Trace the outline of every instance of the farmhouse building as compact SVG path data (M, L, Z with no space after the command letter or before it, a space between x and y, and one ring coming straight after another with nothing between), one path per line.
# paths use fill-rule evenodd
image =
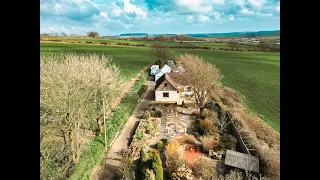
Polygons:
M165 74L159 78L156 82L155 91L155 101L159 101L171 103L177 103L182 98L186 96L192 96L193 94L191 87L187 84L187 80L183 73L181 72L171 72Z

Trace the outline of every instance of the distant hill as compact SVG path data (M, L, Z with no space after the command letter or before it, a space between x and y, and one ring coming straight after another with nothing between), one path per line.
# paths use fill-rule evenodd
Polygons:
M259 36L260 35L267 35L276 34L280 34L280 30L275 30L271 31L255 31L237 32L219 33L204 33L186 34L182 34L192 37L217 37L234 36L246 36L252 34ZM116 37L131 36L137 36L135 37L142 36L158 36L162 35L169 36L174 36L179 34L156 34L138 33L125 33L127 34L122 34L114 36L110 36L112 37ZM103 36L106 37L111 37L109 36Z
M128 33L124 34L120 34L119 36L145 36L149 34L146 33Z

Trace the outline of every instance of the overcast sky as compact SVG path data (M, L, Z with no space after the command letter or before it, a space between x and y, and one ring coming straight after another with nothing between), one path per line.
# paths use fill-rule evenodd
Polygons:
M40 33L64 32L68 34L85 34L89 31L96 31L103 35L116 35L124 33L147 33L151 34L170 33L178 34L195 33L213 33L268 30L280 30L280 0L112 0L40 0Z

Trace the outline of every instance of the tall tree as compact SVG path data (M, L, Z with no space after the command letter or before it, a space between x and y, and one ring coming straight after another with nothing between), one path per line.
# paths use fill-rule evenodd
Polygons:
M96 37L100 37L100 34L97 32L93 32L91 31L87 33L87 36L95 38Z
M103 114L102 111L101 100L105 98L107 106L111 104L119 94L124 84L117 67L109 62L111 57L92 55L63 54L65 55L46 55L40 57L40 144L42 155L43 153L41 170L44 179L62 179L57 177L50 177L55 173L51 171L60 171L54 175L63 174L66 176L70 170L77 161L84 146L88 139L88 134L92 134L92 132L97 126L95 120ZM106 107L110 109L110 105Z
M220 73L219 69L210 63L207 62L202 59L202 57L190 54L184 54L177 57L177 61L184 67L185 71L185 75L187 82L191 87L195 97L196 103L200 110L201 114L206 105L207 95L210 91L213 91L218 90L221 84L222 75Z
M157 60L155 64L156 64L160 65L160 67L164 66L166 59L167 61L169 57L170 59L171 53L171 52L169 48L162 43L156 43L152 45L152 51L154 56Z

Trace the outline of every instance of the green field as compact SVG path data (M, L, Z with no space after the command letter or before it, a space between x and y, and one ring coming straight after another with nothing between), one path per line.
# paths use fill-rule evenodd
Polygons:
M227 43L223 43L207 42L194 42L192 43L187 43L185 44L190 44L195 46L204 47L216 48L217 49L221 48L226 49L230 49L230 47ZM240 46L239 44L239 49L247 50L251 49L249 50L260 50L260 49L256 44L250 45L245 45L241 44Z
M191 46L193 45L183 43L175 42L150 41L136 40L123 40L119 39L101 38L83 38L69 37L65 37L47 36L40 36L40 38L43 38L55 40L62 40L66 42L94 42L114 43L120 43L139 44L143 44L151 46L153 44L158 42L162 43L167 46Z
M111 55L113 59L112 62L116 64L120 69L121 75L128 79L128 80L133 77L145 66L153 62L151 53L149 48L137 47L132 47L110 46L94 45L72 44L50 43L40 43L40 50L41 54L50 52L55 53L66 52L89 53L87 52L93 53Z
M258 38L263 39L267 38L274 39L280 39L280 34L271 34L269 35L260 35L260 37Z
M257 114L277 131L280 132L280 53L254 52L241 52L219 51L198 50L176 49L172 49L173 54L177 55L180 53L190 53L200 55L206 60L216 65L221 71L224 76L223 84L236 90L243 95L245 104L251 112ZM71 44L45 43L40 43L40 52L43 53L52 52L56 53L70 51L81 53L91 52L108 54L113 56L113 62L119 66L121 71L121 74L128 78L133 77L140 69L146 65L154 62L150 49L141 47L124 47L93 45Z

